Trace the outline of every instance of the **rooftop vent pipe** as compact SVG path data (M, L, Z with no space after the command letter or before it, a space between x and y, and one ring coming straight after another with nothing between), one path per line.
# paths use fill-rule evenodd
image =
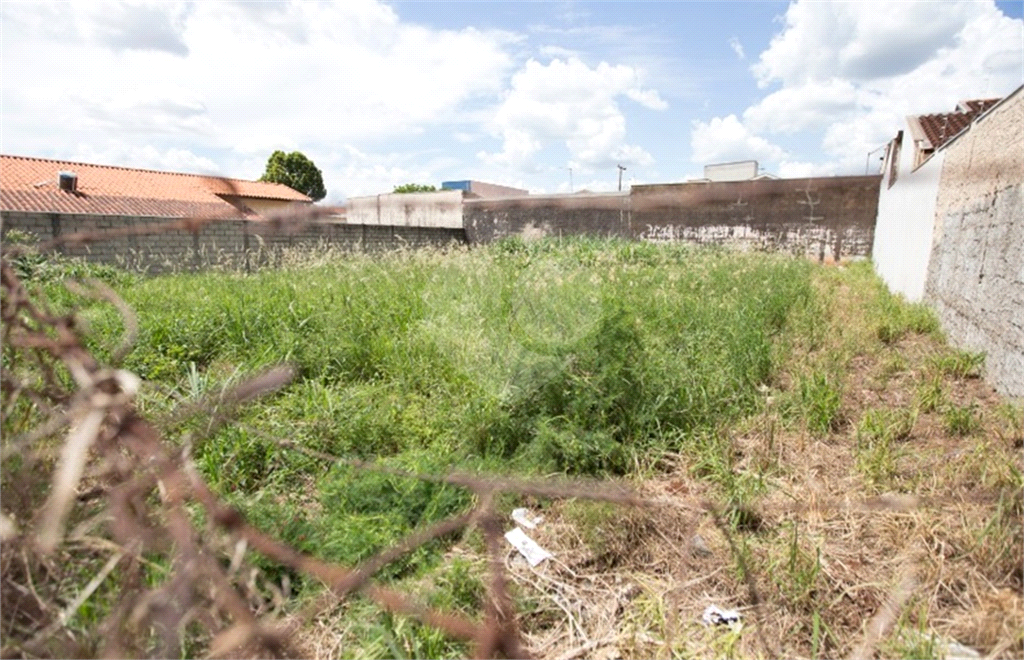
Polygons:
M60 171L58 174L59 188L64 191L73 192L77 191L77 177L76 173L68 171Z

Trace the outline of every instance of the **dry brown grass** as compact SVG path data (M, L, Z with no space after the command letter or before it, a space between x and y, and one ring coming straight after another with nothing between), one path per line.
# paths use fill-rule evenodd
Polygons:
M520 606L519 621L527 648L538 657L554 659L638 657L941 657L959 652L956 642L990 658L1020 657L1024 650L1024 604L1022 600L1022 412L1003 400L980 378L959 379L935 373L931 357L950 351L939 337L911 334L889 346L880 344L865 320L872 300L860 290L836 282L826 270L818 284L833 310L825 343L795 352L789 375L780 379L780 396L800 371L831 362L843 364L846 374L840 429L819 438L784 420L772 403L760 415L729 431L735 473L764 474L765 487L755 504L760 524L754 529L717 524L707 507L721 495L713 483L694 475L692 452L666 458L667 470L634 483L646 506L629 510L568 500L545 508L546 522L529 534L556 557L533 568L509 547L503 555ZM976 404L982 428L970 436L951 435L944 430L941 410L914 413L911 431L892 440L892 470L875 476L858 459L857 427L867 411L917 410L919 387L936 379L952 404ZM745 618L741 629L704 626L700 616L710 604L741 610ZM474 557L471 545L456 551Z
M5 416L30 399L42 413L37 426L3 447L23 456L21 468L4 486L3 546L0 554L3 657L160 656L196 652L213 656L339 656L351 642L340 618L357 591L387 611L406 614L470 643L476 655L555 658L674 657L915 657L944 654L953 640L991 658L1019 657L1024 651L1021 460L1022 419L981 380L935 373L930 356L949 350L934 336L911 335L884 347L864 320L870 313L871 296L824 269L817 284L830 309L829 325L817 340L793 348L792 364L767 395L763 412L719 434L715 451L728 453L728 473L709 474L701 442L664 459L664 470L627 484L550 480L520 481L454 474L427 477L473 490L477 499L471 512L422 531L355 568L333 565L296 551L253 527L209 491L191 464L188 448L166 442L132 407L132 375L97 364L83 346L72 316L53 316L33 303L9 267L4 266L4 341L37 366L38 381L21 382L8 372L3 382ZM471 528L452 552L482 575L488 589L479 613L440 611L421 604L429 583L401 591L372 581L375 569L423 541ZM816 435L786 416L780 404L803 373L817 369L840 369L845 379L839 416L830 433ZM942 407L917 413L908 432L873 439L864 422L869 411L899 411L918 406L920 386L938 382L950 405L976 406L979 430L964 435L949 434ZM504 492L545 507L546 521L530 534L555 557L532 568L504 543L500 533L510 526L497 499ZM209 414L211 428L230 421L232 407L278 388L290 377L284 369L246 379L216 402L204 401L180 414ZM312 602L291 602L286 589L265 579L245 562L251 549L318 580L328 588ZM68 626L67 615L92 603L100 644L90 647ZM700 614L710 604L742 611L739 628L704 626ZM154 556L169 557L164 581L149 585L144 578Z
M846 363L841 429L818 439L800 428L788 428L773 409L730 432L735 471L765 474L766 492L756 502L761 524L753 531L721 529L694 504L715 496L705 480L694 478L687 455L681 455L672 469L638 484L639 491L656 506L617 516L587 542L588 529L601 524L563 505L556 506L535 538L559 558L534 569L512 560L509 571L523 590L567 611L563 617L543 617L542 611L522 613L522 626L532 649L541 657L914 657L946 655L955 640L986 657L1020 657L1024 650L1024 608L1022 602L1022 412L1003 401L983 380L935 375L929 358L949 350L938 338L913 334L889 347L878 346L862 318L869 301L845 286L835 286L826 271L819 285L830 294L834 312L828 340L814 351L796 355L792 371L831 359ZM951 403L977 405L981 429L968 437L945 432L939 411L917 414L909 435L892 440L893 470L875 480L858 463L857 423L868 410L901 410L915 405L916 388L938 377ZM747 621L740 631L703 626L700 615L709 604L741 609ZM744 556L749 576L739 568L738 555Z

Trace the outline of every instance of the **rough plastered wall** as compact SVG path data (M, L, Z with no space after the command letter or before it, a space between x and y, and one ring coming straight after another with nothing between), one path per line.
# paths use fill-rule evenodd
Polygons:
M625 193L585 194L567 195L535 195L510 199L492 198L477 199L467 198L463 204L464 225L468 241L472 244L487 243L504 238L516 236L528 239L550 236L609 236L630 237L629 195Z
M391 193L372 196L349 198L346 205L347 223L354 225L377 225L411 227L463 229L462 201L463 195L461 190L444 190L425 193Z
M837 261L871 256L881 177L877 175L718 182L633 186L631 195L632 221L638 238L656 241L677 240L725 245L740 249L782 251L823 261Z
M470 243L485 243L507 237L567 236L571 235L614 236L654 242L679 241L725 245L740 249L773 250L786 251L824 261L870 257L878 202L879 176L851 176L826 178L712 182L635 186L627 193L539 195L513 199L466 199L463 206L466 234Z
M986 353L986 377L1002 394L1024 398L1024 86L982 118L946 148L937 201L933 243L925 287L925 298L936 310L949 339L957 346Z

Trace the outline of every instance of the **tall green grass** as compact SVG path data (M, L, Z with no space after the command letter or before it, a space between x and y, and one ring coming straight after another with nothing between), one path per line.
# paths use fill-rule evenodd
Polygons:
M337 451L375 457L440 444L461 454L512 460L523 467L576 473L625 472L640 455L661 449L681 431L696 431L752 410L757 386L771 381L778 358L776 343L793 308L810 300L809 264L789 259L614 242L580 241L570 243L503 243L486 250L411 253L374 258L355 256L316 268L264 272L250 277L220 273L165 276L148 280L122 293L140 317L140 338L125 365L145 378L186 390L199 373L245 373L273 363L291 362L299 369L299 381L274 404L276 418L307 423ZM96 348L112 345L120 324L112 310L97 308L85 315L104 338Z
M137 281L120 292L139 317L139 340L124 365L158 386L144 403L151 413L273 363L290 362L298 369L297 381L270 400L246 410L240 422L195 446L197 463L216 488L290 541L342 562L359 560L421 523L451 514L469 503L465 497L413 481L342 470L284 449L267 438L273 436L339 456L381 461L413 472L464 469L510 470L524 473L621 474L654 463L663 452L706 441L718 426L756 410L759 386L772 383L783 355L789 319L813 309L812 264L786 257L600 240L522 242L512 239L486 248L407 252L375 257L361 255L250 275L223 273L175 274ZM123 331L118 314L107 305L87 303L83 314L94 332L94 348L103 355ZM415 557L394 570L415 569ZM307 505L295 506L300 489Z

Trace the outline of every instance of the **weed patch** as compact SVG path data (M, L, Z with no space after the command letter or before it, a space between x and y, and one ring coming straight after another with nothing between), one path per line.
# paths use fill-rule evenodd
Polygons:
M974 378L979 378L984 365L985 353L965 351L954 351L949 353L936 356L931 362L931 367L938 373L959 379Z
M840 411L842 400L842 390L835 377L818 370L809 375L799 376L795 409L790 409L790 415L796 414L805 421L808 430L815 435L822 436L838 428L841 422Z
M929 413L938 411L942 409L946 402L946 396L941 377L931 377L917 387L916 394L916 402L921 413Z
M857 469L868 483L877 488L887 488L897 473L897 462L902 452L897 444L910 437L917 418L916 411L909 409L892 410L876 409L865 412L857 427L856 462Z
M946 431L952 435L961 436L966 436L977 432L981 428L981 424L978 414L977 407L974 403L963 406L952 404L948 405L943 415L943 420Z

